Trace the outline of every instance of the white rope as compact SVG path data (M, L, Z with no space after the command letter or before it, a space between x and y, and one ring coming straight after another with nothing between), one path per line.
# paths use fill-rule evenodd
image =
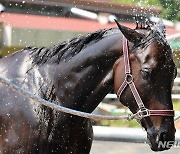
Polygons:
M18 92L19 93L23 94L24 96L28 97L33 100L46 106L58 111L82 117L97 120L119 120L121 119L132 120L133 115L129 116L130 115L118 116L114 116L98 115L90 113L87 113L71 109L61 106L49 101L45 100L40 97L33 94L23 89L12 83L6 79L0 77L0 83L1 83L6 86L13 89L13 90ZM180 119L180 115L179 115L174 118L174 121L178 121L176 120Z
M176 115L178 116L174 117L174 121L176 121L180 119L180 115Z
M18 92L19 93L23 94L24 96L28 97L37 102L42 104L55 110L70 114L86 118L97 120L116 120L125 119L129 120L129 116L125 115L126 116L109 116L99 115L78 111L61 106L43 99L42 98L31 93L17 86L6 79L5 79L1 77L0 78L0 83L1 83L6 86L13 89L13 90Z

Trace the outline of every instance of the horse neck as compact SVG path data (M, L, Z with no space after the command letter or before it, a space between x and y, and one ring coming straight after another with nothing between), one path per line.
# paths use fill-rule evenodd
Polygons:
M113 87L113 66L116 60L118 59L122 52L121 37L119 34L112 34L114 35L108 36L84 49L77 55L67 62L60 62L56 70L57 73L55 73L54 78L55 83L54 83L58 98L61 104L68 107L88 112L92 112L104 97Z

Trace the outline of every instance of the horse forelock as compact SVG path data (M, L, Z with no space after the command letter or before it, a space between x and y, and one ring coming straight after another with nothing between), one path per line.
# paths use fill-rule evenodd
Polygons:
M169 48L169 44L163 34L161 34L158 30L154 29L150 29L152 30L149 30L149 34L145 37L143 38L139 44L137 44L136 48L141 46L142 47L147 48L145 47L149 46L152 42L157 41L159 45L168 46Z
M44 47L40 48L30 47L24 49L26 50L30 50L30 56L33 61L34 66L35 65L39 65L47 63L51 58L56 56L55 60L53 62L58 64L59 62L63 60L67 61L73 57L74 56L81 52L81 50L94 43L102 39L102 38L112 34L112 31L113 33L115 29L113 28L109 28L111 29L107 29L99 30L98 31L91 33L86 34L88 35L81 35L68 41L65 41L49 47Z
M144 50L141 52L146 52L146 48L152 44L154 42L156 42L156 46L153 46L149 48L154 52L157 48L159 51L160 52L156 52L159 56L160 57L165 57L163 58L164 60L164 65L169 65L173 60L173 56L172 51L169 44L164 36L164 35L160 34L162 33L155 29L151 29L153 30L150 30L148 35L141 40L141 42L135 47L137 50L139 46L140 48Z

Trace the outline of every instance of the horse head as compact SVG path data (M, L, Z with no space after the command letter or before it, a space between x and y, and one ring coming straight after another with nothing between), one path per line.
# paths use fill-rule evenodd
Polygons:
M160 151L168 149L168 147L163 147L159 144L170 141L174 141L175 137L175 128L173 118L173 114L170 115L171 110L173 113L173 108L171 96L172 87L174 79L176 75L176 68L172 57L172 53L171 49L166 40L165 35L165 27L162 23L158 23L153 29L149 26L143 25L139 26L138 23L136 29L131 29L121 25L117 23L120 30L126 39L128 43L127 47L129 52L129 63L131 71L131 75L132 79L125 79L128 80L133 80L134 87L137 89L137 94L143 103L143 108L157 112L161 110L162 113L168 111L168 114L159 114L151 116L152 115L145 116L138 120L142 127L146 130L149 143L150 146L153 151ZM127 106L135 115L139 111L139 107L136 98L136 96L134 97L132 88L129 86L125 86L120 95L119 98L123 105ZM123 83L125 78L126 78L125 74L124 59L122 58L126 55L119 57L114 66L114 88L117 93L119 89Z

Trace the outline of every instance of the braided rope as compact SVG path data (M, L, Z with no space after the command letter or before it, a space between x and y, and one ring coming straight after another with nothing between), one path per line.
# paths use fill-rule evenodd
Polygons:
M33 94L23 89L12 83L6 79L5 79L1 77L0 78L0 83L1 83L6 86L12 89L17 92L22 94L27 97L28 97L33 100L37 102L53 109L58 111L82 117L96 120L114 120L127 119L128 121L129 117L129 116L126 115L122 116L109 116L99 115L88 113L83 112L71 109L61 106L49 101L45 100L40 97Z
M31 99L37 102L53 109L58 111L70 114L77 116L86 118L96 120L120 120L122 119L131 120L136 118L132 115L131 116L127 115L119 116L114 116L98 115L90 113L87 113L71 109L61 106L49 101L45 100L44 99L29 92L21 88L4 78L0 77L0 83L1 83L6 86L23 95L30 98ZM178 121L176 120L180 119L180 115L177 115L179 116L174 117L174 121Z

